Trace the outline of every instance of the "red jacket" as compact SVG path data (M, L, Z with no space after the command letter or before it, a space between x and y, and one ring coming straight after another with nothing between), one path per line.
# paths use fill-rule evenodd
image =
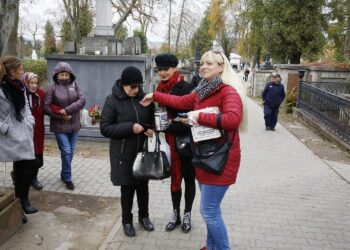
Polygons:
M196 178L199 183L213 185L229 185L235 183L240 164L240 142L238 129L241 121L243 109L241 99L240 97L234 88L225 84L221 84L209 95L201 101L195 92L189 94L184 96L180 96L168 95L163 93L157 92L153 94L154 101L158 102L158 103L178 109L187 110L196 110L214 106L219 107L219 109L222 114L222 129L229 132L229 135L231 142L235 133L233 144L229 152L229 157L222 175L218 175L207 172L199 168L196 168ZM217 114L200 113L198 119L199 124L209 127L216 128Z
M42 154L44 150L44 137L45 133L44 122L44 114L43 110L44 104L44 98L45 94L43 90L39 89L36 93L39 97L39 106L36 108L31 108L32 115L33 115L35 119L34 134L34 142L35 154Z

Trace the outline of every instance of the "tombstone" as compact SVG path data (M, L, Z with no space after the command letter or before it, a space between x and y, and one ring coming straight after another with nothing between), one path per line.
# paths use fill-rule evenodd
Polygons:
M113 17L112 6L110 0L100 0L96 1L96 25L93 29L94 36L113 36L114 34L112 26L112 21Z
M116 45L116 54L118 55L122 55L123 53L122 42L117 42Z
M76 47L75 42L71 41L67 41L66 43L65 41L64 48L64 53L67 54L75 54L76 52Z
M95 54L96 51L100 51L100 55L116 55L116 41L114 37L114 32L112 26L113 13L112 12L112 3L108 0L97 0L96 3L96 25L93 29L89 36L82 39L82 44L85 48L85 54Z
M38 56L36 51L34 48L32 51L32 55L31 56L32 60L38 60Z
M135 50L135 54L138 55L142 54L141 41L140 37L134 37Z
M133 37L127 37L127 38L123 40L122 44L123 50L123 55L135 55L135 41Z

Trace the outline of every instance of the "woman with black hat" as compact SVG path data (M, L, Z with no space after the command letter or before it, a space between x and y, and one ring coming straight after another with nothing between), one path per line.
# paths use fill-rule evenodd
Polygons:
M154 119L154 106L145 107L141 106L140 102L145 95L142 88L143 78L139 69L130 65L122 71L121 78L112 86L112 93L107 97L103 107L100 125L101 134L106 137L110 138L111 182L116 186L121 186L122 223L125 236L132 237L136 235L133 223L133 216L132 211L134 195L136 191L138 205L139 209L138 214L138 218L141 225L148 231L153 231L154 227L149 218L149 197L148 180L137 180L133 178L132 171L132 166L138 152L142 151L145 138L153 136L153 131L145 126L152 124Z
M180 211L180 206L182 193L181 186L182 179L185 179L185 206L182 227L183 233L188 233L191 229L191 212L196 190L195 187L195 170L191 162L191 156L183 156L176 148L176 137L181 136L190 136L190 127L179 121L173 120L179 116L179 113L187 113L190 110L180 110L166 107L167 112L170 119L170 124L166 132L166 140L170 147L171 153L171 193L173 208L173 212L170 220L166 226L166 231L170 231L174 230L176 226L181 224ZM169 53L163 53L156 56L155 60L158 71L158 75L160 76L160 81L155 92L160 92L180 96L188 94L193 90L194 86L184 80L184 76L179 74L177 67L178 63L177 57Z

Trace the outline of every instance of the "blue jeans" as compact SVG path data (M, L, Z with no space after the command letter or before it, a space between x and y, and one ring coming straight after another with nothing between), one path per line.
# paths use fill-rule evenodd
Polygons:
M78 133L79 132L74 132L72 133L55 133L55 135L61 154L62 167L61 174L61 178L65 181L71 181L72 179L71 169L71 165L74 153L75 146L77 141Z
M275 127L277 123L278 114L279 110L279 105L277 106L271 107L267 105L264 105L264 112L265 126L271 128L275 128Z
M230 249L226 227L222 217L220 205L223 198L225 194L229 187L229 185L223 186L208 185L204 184L198 184L201 191L200 212L202 216L205 221L207 228L207 239L206 246L208 250L228 250Z

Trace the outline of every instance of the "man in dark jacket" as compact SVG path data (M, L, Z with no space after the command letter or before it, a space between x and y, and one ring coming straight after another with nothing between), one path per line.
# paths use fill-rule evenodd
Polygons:
M268 83L267 84L262 94L262 98L264 102L264 115L266 130L269 131L267 130L275 131L275 127L277 122L278 114L280 105L283 101L285 97L285 92L283 84L281 82L281 78L280 74L274 73L272 76L272 81Z

